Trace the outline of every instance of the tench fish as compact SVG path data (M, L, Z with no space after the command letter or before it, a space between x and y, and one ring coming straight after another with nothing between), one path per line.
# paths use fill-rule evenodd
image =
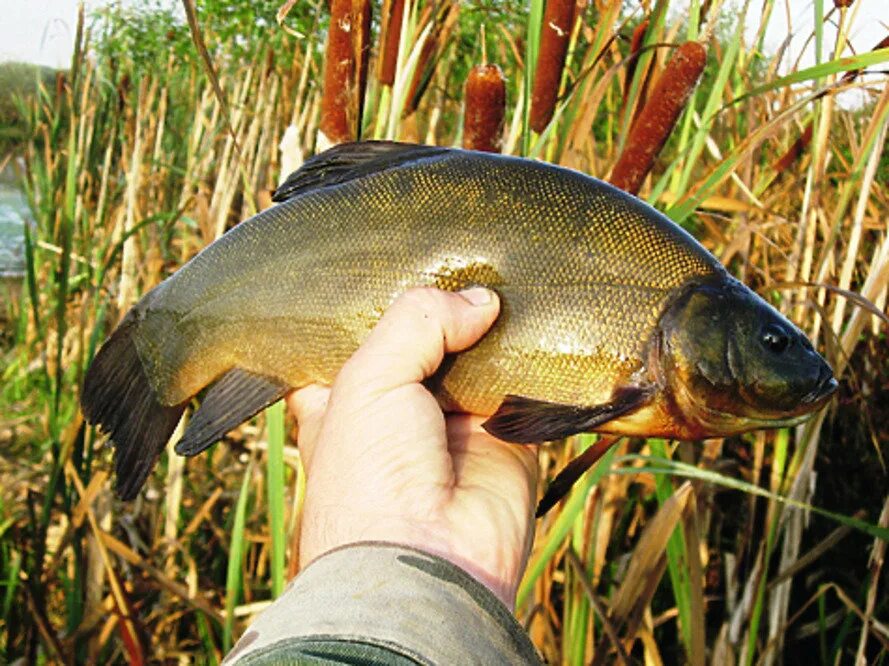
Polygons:
M86 375L81 400L85 418L109 434L114 443L118 495L128 500L138 493L191 399L208 388L175 450L184 456L197 454L292 389L312 383L329 384L396 296L414 285L455 290L482 285L497 291L503 307L495 326L475 347L449 358L428 385L445 409L487 415L486 430L509 443L545 442L585 431L693 440L797 423L825 403L837 386L831 369L800 330L734 277L688 233L642 201L583 173L532 160L462 150L384 142L341 144L309 160L274 193L278 204L231 229L145 296L129 312L98 353Z

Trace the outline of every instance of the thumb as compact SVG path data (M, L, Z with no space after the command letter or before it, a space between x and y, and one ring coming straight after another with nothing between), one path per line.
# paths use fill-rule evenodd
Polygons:
M360 387L363 391L384 392L402 385L419 382L434 373L442 361L445 354L464 350L479 340L494 322L499 312L499 299L493 291L483 288L476 288L456 293L430 288L417 288L408 291L395 300L359 349L343 367L334 386Z

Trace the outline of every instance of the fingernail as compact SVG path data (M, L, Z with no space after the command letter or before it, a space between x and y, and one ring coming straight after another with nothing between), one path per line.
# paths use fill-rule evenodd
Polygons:
M477 287L459 292L463 298L473 305L480 306L490 304L492 300L492 294L490 290L482 287Z

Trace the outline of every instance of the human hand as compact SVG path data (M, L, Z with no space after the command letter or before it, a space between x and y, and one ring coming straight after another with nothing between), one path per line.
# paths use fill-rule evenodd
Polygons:
M458 294L429 289L412 289L394 302L361 347L342 368L331 389L315 385L295 391L287 399L300 424L298 443L308 477L300 543L301 567L336 547L358 542L381 541L413 547L451 561L483 583L511 609L533 538L533 513L536 496L537 458L535 448L503 443L481 429L484 417L465 414L443 414L434 397L420 382L436 371L446 353L462 351L478 341L493 323L499 311L499 299L489 290L475 289Z

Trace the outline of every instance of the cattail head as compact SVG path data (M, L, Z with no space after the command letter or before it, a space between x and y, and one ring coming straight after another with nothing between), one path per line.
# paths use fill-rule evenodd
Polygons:
M542 23L539 49L533 83L530 113L530 126L536 132L541 133L552 119L561 81L574 16L575 0L547 0Z
M369 49L369 38L371 18L371 6L369 0L332 0L330 24L325 55L324 84L321 105L320 129L330 142L337 143L356 139L359 135Z
M809 122L802 133L797 139L779 159L775 163L773 167L779 175L791 167L811 142L813 134L813 124Z
M377 77L380 83L390 86L394 84L405 4L405 0L385 0L382 13L379 65Z
M463 137L463 148L491 152L501 152L505 113L505 78L500 68L496 64L474 66L468 76L464 98L465 102Z
M638 193L643 181L653 165L654 159L666 141L698 80L706 64L706 50L699 42L689 41L678 47L666 65L651 94L634 122L621 155L611 174L610 183L633 194Z
M638 24L633 31L630 44L630 50L627 63L623 94L625 104L627 103L630 87L632 83L638 63L639 55L649 24L649 19L645 19Z

